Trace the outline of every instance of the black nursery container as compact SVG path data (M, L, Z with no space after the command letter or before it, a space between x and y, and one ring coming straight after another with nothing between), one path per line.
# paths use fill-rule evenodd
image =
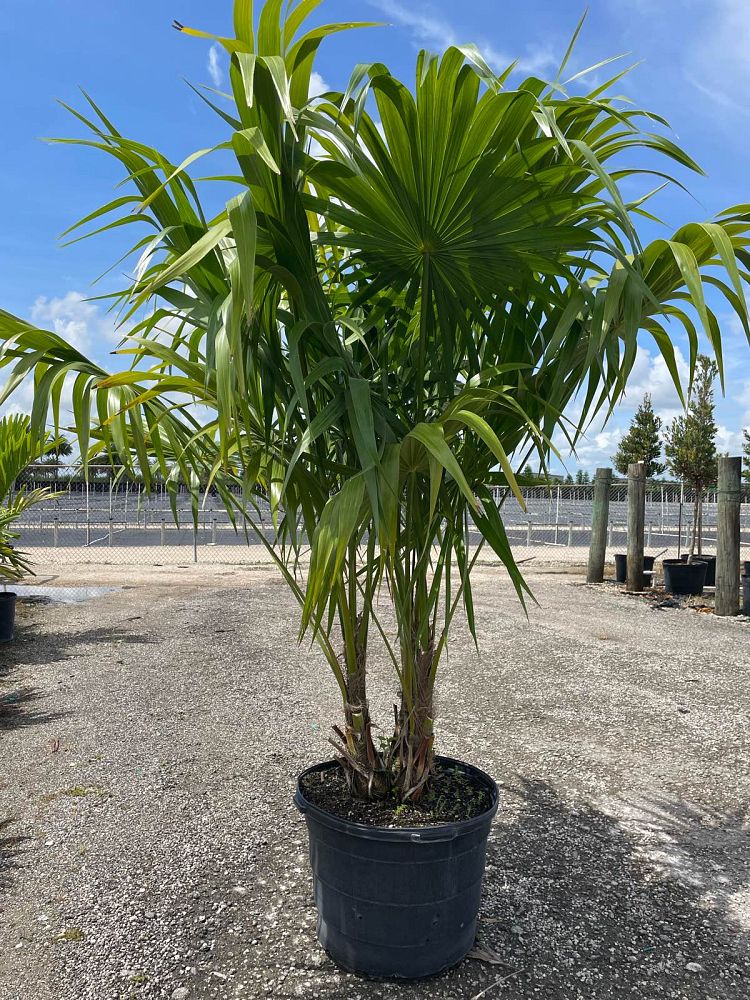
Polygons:
M742 582L742 610L743 614L750 615L750 575L742 577L741 584Z
M439 763L458 768L483 783L492 796L490 809L470 820L418 828L385 828L349 822L317 807L306 799L301 782L305 776L339 766L334 760L313 766L300 776L294 800L307 821L315 903L318 911L318 940L331 956L345 970L378 977L418 978L432 975L459 962L468 953L475 939L488 833L498 805L497 785L488 775L466 763L438 756Z
M667 592L677 595L699 595L703 593L707 568L707 564L703 561L683 562L677 559L664 559L663 563L664 577L664 587Z
M626 583L627 579L627 554L615 554L614 558L615 562L615 579L617 583ZM644 572L652 572L654 568L655 557L651 556L643 556L644 567ZM647 578L647 582L652 578Z
M705 586L716 587L716 555L701 555L697 558L707 564L707 569L704 584Z
M16 595L15 592L0 592L0 642L10 642L13 638L14 630Z

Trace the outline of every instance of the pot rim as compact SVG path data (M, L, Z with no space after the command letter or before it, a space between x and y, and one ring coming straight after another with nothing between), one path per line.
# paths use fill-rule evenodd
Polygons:
M698 564L707 564L706 559L701 557L693 559L692 563L688 562L683 562L682 560L674 558L666 559L662 560L662 564L665 565L681 566L689 568Z
M0 599L7 598L17 598L17 593L13 591L0 591Z
M421 827L389 827L359 823L345 819L315 805L306 798L302 789L302 779L307 775L340 766L337 760L330 759L308 767L298 777L296 790L292 800L302 814L309 814L318 822L333 829L366 839L395 842L432 843L452 840L461 835L468 833L492 820L498 808L499 802L498 786L492 777L479 768L458 759L436 754L435 760L448 765L457 765L486 785L492 798L490 807L473 818Z

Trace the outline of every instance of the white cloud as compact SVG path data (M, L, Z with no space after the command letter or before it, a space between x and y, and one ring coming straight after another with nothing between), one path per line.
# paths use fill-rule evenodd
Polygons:
M88 301L79 291L69 291L64 296L49 298L41 296L36 299L31 310L31 321L40 327L55 332L83 353L111 350L111 345L118 343L122 336L122 332L115 329L115 316L104 314L98 304Z
M663 420L668 420L681 411L683 407L668 368L661 354L652 355L649 349L639 346L634 366L629 379L625 397L619 410L635 410L646 393L650 394L653 408ZM689 374L689 365L680 348L675 346L676 365L682 386L686 390Z
M3 404L0 408L0 418L7 416L19 414L30 414L33 404L34 388L33 383L30 379L26 379L14 392L9 401Z
M30 311L30 321L41 328L56 333L82 353L95 359L104 354L109 354L122 337L124 331L115 329L115 317L104 312L97 303L87 301L80 292L72 290L59 297L38 296ZM26 379L14 392L11 398L0 410L0 416L15 413L30 413L33 403L34 389L32 379ZM72 379L67 379L61 399L61 413L72 412Z
M728 454L732 456L738 456L742 454L743 448L743 439L742 428L736 429L728 428L722 424L717 424L716 445L718 454Z
M745 0L706 0L701 6L704 16L699 31L691 31L692 40L686 53L686 65L689 69L697 86L723 107L731 110L740 109L744 115L748 111L734 96L746 93L750 80L750 63L747 58L748 42L750 35L750 4Z
M442 51L449 46L464 44L471 40L482 53L489 65L497 71L504 69L514 61L513 57L495 47L485 38L468 39L459 36L451 23L432 11L427 5L407 6L396 0L370 0L370 2L396 23L408 29L417 43ZM526 46L525 54L519 58L517 71L527 74L542 74L556 68L558 60L548 45L531 44Z
M683 408L668 369L661 355L652 353L647 347L639 346L625 396L615 409L609 420L605 425L606 410L597 417L577 444L576 455L572 455L564 436L558 433L555 437L555 442L566 465L572 468L579 466L590 469L611 466L611 460L616 450L620 439L627 430L633 415L646 393L650 393L654 409L665 425L682 412ZM682 384L686 387L688 375L688 363L679 347L675 347L676 364ZM570 405L565 413L574 423L580 416L581 400Z
M721 120L736 125L738 115L743 118L750 114L742 99L750 86L750 61L747 54L750 35L750 3L746 0L660 0L656 3L645 0L625 6L610 0L610 5L629 20L634 30L650 28L652 37L661 47L667 38L674 49L677 63L684 79L702 97L695 103L705 111L709 111ZM664 58L663 52L656 50L660 58ZM632 24L635 13L636 25Z
M214 86L218 87L222 84L224 77L224 73L221 61L221 48L216 44L212 44L209 50L207 65L208 71Z
M309 94L310 98L318 96L332 89L330 86L320 73L313 71L311 75L309 90Z

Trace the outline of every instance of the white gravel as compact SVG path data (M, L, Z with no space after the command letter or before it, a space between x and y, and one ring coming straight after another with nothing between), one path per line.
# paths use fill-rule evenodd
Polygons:
M687 610L656 610L611 588L589 588L570 575L531 576L541 606L527 623L501 573L486 567L476 575L476 606L482 622L479 657L464 629L457 630L440 686L440 749L486 767L501 783L501 806L491 838L480 937L486 953L504 965L472 960L437 978L413 984L365 981L338 971L316 943L304 825L290 802L297 771L326 755L327 728L338 712L336 688L320 656L296 642L296 609L271 571L256 570L95 578L124 588L81 604L32 604L21 607L17 641L0 653L0 1000L85 1000L292 997L358 1000L472 1000L484 989L491 998L745 1000L750 994L750 850L747 824L750 627ZM394 695L391 675L377 654L371 663L374 711L383 718Z

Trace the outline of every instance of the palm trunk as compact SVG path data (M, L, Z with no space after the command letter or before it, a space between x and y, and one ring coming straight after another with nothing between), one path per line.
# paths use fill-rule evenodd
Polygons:
M340 660L345 678L344 728L333 726L338 741L330 740L339 753L338 759L344 770L352 793L360 798L383 798L390 789L390 777L383 753L375 747L372 737L372 724L367 696L367 633L369 622L367 603L371 598L371 588L369 582L365 595L362 614L356 615L357 601L356 577L357 567L357 545L352 543L349 554L350 567L349 586L340 589L339 610L343 642L343 648ZM373 562L375 539L372 533L368 542L368 565Z
M395 753L396 789L401 800L419 801L423 795L431 773L434 757L434 661L436 653L434 641L431 636L426 649L417 648L412 670L408 674L411 683L408 691L402 690L400 709L396 712L394 741Z
M356 654L356 661L347 673L347 698L345 706L345 731L342 735L348 751L348 759L344 762L349 775L352 791L359 797L382 797L387 788L381 754L375 748L372 737L372 725L366 691L366 652L357 643Z

